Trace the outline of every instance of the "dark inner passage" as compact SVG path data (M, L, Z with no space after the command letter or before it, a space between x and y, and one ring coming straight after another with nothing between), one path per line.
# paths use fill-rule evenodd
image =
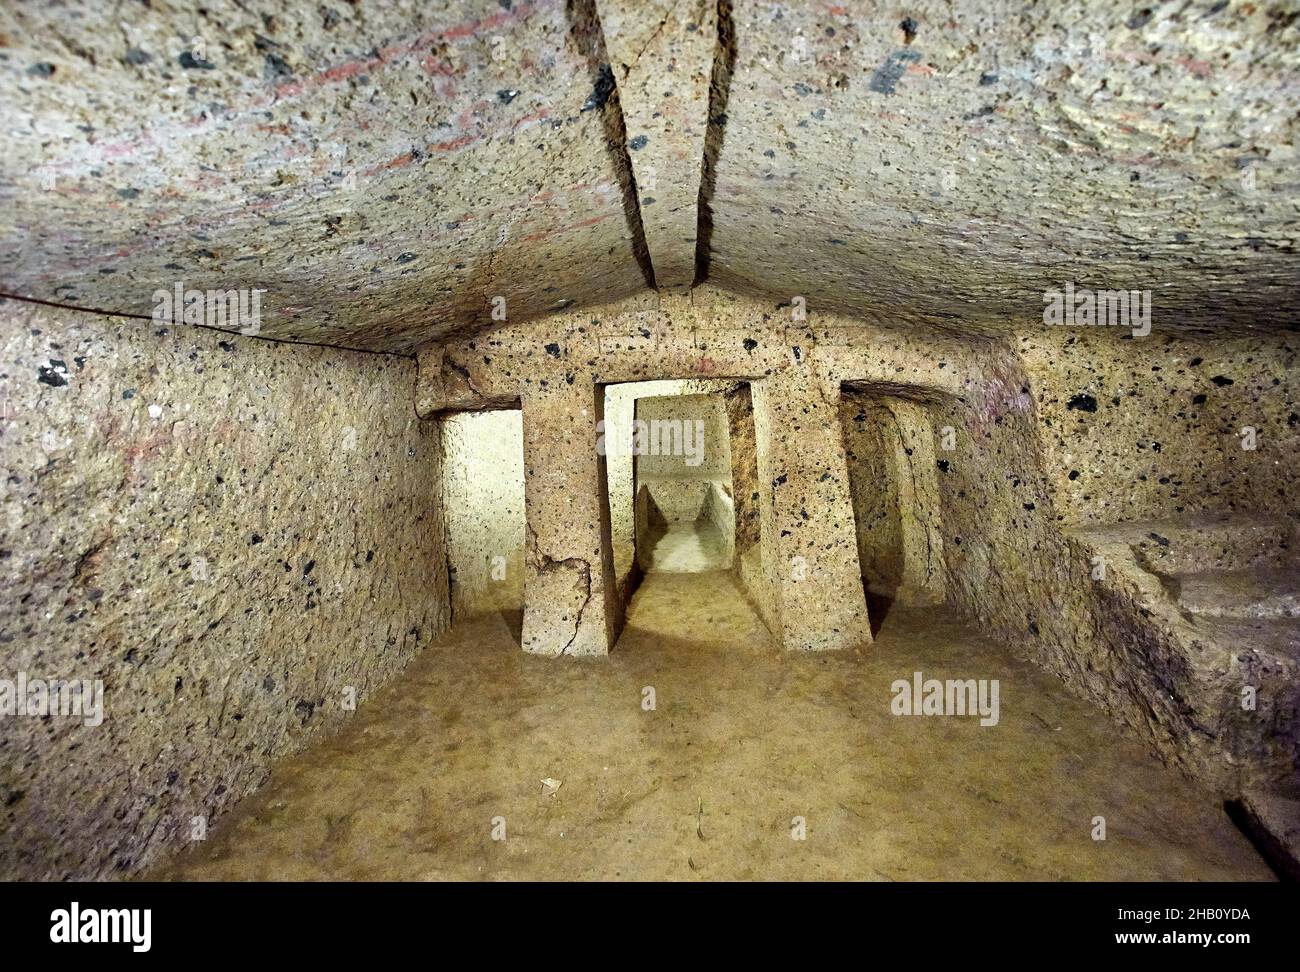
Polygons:
M936 473L945 442L943 430L936 436L929 405L923 396L892 388L849 386L842 391L840 410L862 576L873 632L877 634L894 603L916 606L939 604L944 600L943 543L939 520L940 495Z

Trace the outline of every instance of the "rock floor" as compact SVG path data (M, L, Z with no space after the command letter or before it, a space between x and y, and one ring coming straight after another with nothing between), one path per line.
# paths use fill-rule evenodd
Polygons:
M940 609L889 611L875 644L858 652L804 655L777 651L728 573L650 574L636 593L617 652L599 661L528 657L517 648L518 615L461 620L390 685L362 703L353 723L328 741L278 765L269 783L214 829L209 838L151 876L166 879L752 879L1269 880L1272 874L1213 797L1156 761L1094 709L1068 696L1060 684ZM1000 679L1000 720L984 728L974 718L891 715L891 684L919 670L927 677ZM1091 837L1097 816L1106 818L1106 840ZM654 689L654 710L643 708L647 687ZM806 839L792 839L801 817Z
M674 523L669 525L660 533L651 537L652 546L646 572L697 573L726 568L730 553L725 538L718 528L709 523Z

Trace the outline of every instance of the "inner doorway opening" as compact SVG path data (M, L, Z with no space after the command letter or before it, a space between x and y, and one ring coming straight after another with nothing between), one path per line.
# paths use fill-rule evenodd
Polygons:
M633 458L636 559L642 572L691 573L731 569L735 548L735 516L726 410L720 393L644 397L635 401L635 448Z
M943 542L940 519L940 494L937 474L935 402L923 389L874 383L858 385L846 383L842 390L840 410L862 576L874 636L894 605L923 606L944 602Z
M696 645L720 644L744 630L746 642L767 643L773 602L762 553L755 421L749 382L741 379L683 379L604 385L600 448L605 459L611 542L617 589L629 616L620 644L651 646L660 638L685 639Z
M743 557L757 555L757 503L752 412L736 407L749 399L747 382L728 379L685 379L620 383L605 386L601 447L605 456L615 574L624 605L628 602L645 575L729 571L739 573ZM739 438L740 450L733 454L733 439Z

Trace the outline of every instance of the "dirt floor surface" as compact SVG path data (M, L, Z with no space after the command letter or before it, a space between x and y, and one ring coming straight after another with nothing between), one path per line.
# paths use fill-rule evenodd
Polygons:
M631 603L626 630L610 658L589 660L536 658L518 650L518 615L461 620L394 682L366 700L343 732L277 767L269 783L154 878L235 880L318 879L463 879L1268 880L1272 874L1212 796L1161 764L1091 707L1070 697L1059 683L941 609L890 611L876 643L858 652L809 654L780 652L728 573L649 574ZM978 718L891 715L891 684L917 671L926 677L1000 680L998 725L981 727ZM1105 817L1106 839L1093 839L1096 817Z

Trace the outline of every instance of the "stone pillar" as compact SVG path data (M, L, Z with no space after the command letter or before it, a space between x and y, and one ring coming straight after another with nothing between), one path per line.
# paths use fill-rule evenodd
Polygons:
M597 423L602 417L603 388L590 385L562 386L522 396L526 535L522 645L525 651L547 655L606 655L617 636L619 604L614 585L604 458L597 451Z
M816 650L848 648L872 642L859 562L854 518L838 409L839 388L826 389L807 365L797 365L787 371L752 384L758 464L764 566L773 590L779 593L780 636L786 649Z

